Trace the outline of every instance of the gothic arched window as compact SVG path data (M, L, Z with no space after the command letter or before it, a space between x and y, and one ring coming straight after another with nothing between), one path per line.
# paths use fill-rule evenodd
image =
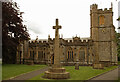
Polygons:
M106 18L102 15L100 16L99 17L99 23L100 27L102 24L103 26L105 21L104 18Z
M66 59L69 59L69 50L68 53L68 58Z
M72 60L73 58L73 50L72 52Z
M74 50L71 48L70 47L67 51L67 59L72 60L74 55Z

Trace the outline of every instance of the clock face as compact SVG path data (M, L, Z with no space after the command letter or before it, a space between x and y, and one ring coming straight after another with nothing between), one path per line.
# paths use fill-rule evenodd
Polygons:
M102 32L105 32L105 29L103 27Z
M110 29L108 28L100 28L99 31L99 41L109 41L111 36L110 31Z

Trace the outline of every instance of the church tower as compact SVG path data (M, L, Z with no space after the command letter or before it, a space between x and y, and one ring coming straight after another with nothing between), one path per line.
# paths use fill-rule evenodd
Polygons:
M90 36L91 35L90 37L93 41L93 45L92 50L93 48L94 63L100 63L105 65L103 66L109 66L111 64L117 64L117 46L115 40L115 28L113 24L113 16L112 5L111 3L111 8L107 9L106 7L104 10L100 9L98 9L98 5L97 4L93 4L92 6L91 4L90 11L90 15L91 25L90 32L91 30L90 34L91 32Z

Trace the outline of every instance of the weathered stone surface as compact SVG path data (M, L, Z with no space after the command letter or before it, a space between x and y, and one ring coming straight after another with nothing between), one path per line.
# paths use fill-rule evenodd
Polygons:
M56 19L56 26L53 26L53 29L55 29L55 42L54 47L55 45L54 54L54 64L51 68L50 67L48 71L45 71L45 73L44 77L50 79L66 79L70 77L70 76L69 72L65 72L65 68L62 68L60 62L60 54L59 50L60 52L59 43L59 29L62 27L58 25L58 19Z
M110 62L110 64L115 65L117 65L118 60L117 59L117 46L115 40L115 28L113 24L113 13L112 8L106 10L98 9L98 5L96 4L92 4L90 10L90 16L91 24L90 33L90 37L86 38L83 38L75 36L76 37L71 38L67 38L59 37L59 30L61 27L58 23L57 21L56 26L53 26L53 29L56 29L55 33L56 38L50 38L50 34L48 37L48 39L41 39L39 41L37 36L36 40L34 40L21 42L17 49L18 50L17 53L16 58L17 62L15 63L20 63L21 61L21 65L23 63L23 59L27 60L28 59L34 59L34 61L37 65L38 64L58 64L53 67L60 67L62 66L57 66L59 64L57 63L64 65L70 65L74 66L76 61L76 57L77 55L80 57L78 57L80 65L87 65L101 62L101 60L103 64L105 63L104 67L105 66L109 64L106 64L106 62ZM54 55L60 55L60 57L56 56ZM56 44L59 47L55 47ZM56 42L57 40L57 44Z
M90 18L91 16L91 38L93 41L93 52L92 52L94 57L93 64L93 68L103 68L103 64L102 66L100 62L102 61L102 65L103 63L105 67L106 66L110 65L105 62L113 62L112 59L115 59L114 61L118 61L116 59L115 57L117 57L116 54L118 52L114 52L116 51L115 47L114 50L112 50L113 48L116 44L117 43L113 44L112 44L115 39L115 28L113 24L113 12L111 7L109 10L106 10L98 9L96 4L92 4L94 5L91 5ZM111 55L114 53L114 56ZM112 58L113 57L115 58Z
M104 65L104 67L108 67L111 66L111 62L109 61L102 61L104 62L100 61L100 63Z
M57 73L53 72L45 71L45 73L44 77L50 79L66 79L70 78L70 76L69 72Z
M96 69L104 69L104 65L99 63L95 64L93 64L93 68Z
M49 70L47 71L51 72L60 73L64 73L65 72L65 68L49 68Z
M33 60L27 60L27 62L24 62L28 65L34 65L34 64Z
M76 63L75 65L75 69L78 70L79 70L79 63Z

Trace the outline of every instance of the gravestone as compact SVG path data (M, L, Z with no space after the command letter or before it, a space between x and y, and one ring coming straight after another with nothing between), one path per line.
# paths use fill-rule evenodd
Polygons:
M78 54L76 57L75 69L78 70L79 70L79 63Z

